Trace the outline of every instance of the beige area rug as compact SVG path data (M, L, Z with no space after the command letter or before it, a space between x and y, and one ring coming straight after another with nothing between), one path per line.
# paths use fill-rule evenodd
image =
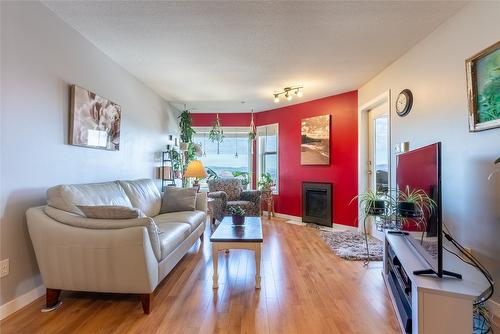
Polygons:
M356 231L329 231L321 230L320 233L321 238L325 241L336 255L347 260L356 261L367 260L366 246L363 234ZM368 258L372 261L382 261L383 255L383 243L379 240L368 236L368 244L370 257Z

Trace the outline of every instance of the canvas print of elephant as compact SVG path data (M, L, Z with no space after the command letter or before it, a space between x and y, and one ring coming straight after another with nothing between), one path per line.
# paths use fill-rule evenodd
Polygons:
M330 165L330 115L324 115L302 119L301 122L301 165Z
M121 107L115 103L92 92L78 86L74 85L71 88L71 105L70 120L69 143L72 145L103 149L115 151L120 149L120 135Z
M474 132L500 127L500 42L496 43L472 57L466 60L467 83L469 106L469 131Z

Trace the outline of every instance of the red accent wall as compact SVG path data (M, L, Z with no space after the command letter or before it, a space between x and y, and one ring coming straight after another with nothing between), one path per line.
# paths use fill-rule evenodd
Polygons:
M349 203L353 197L357 195L358 187L357 165L358 159L357 110L358 106L357 91L350 92L294 105L257 113L254 114L256 126L275 123L279 123L279 193L275 198L275 206L276 212L289 215L302 216L301 201L302 181L332 182L333 186L333 217L334 223L352 226L357 226L357 202ZM331 114L330 166L300 166L301 118ZM220 117L222 126L250 126L250 114L232 113L220 113ZM210 126L215 118L215 114L193 114L193 125L198 126Z
M220 113L219 118L222 126L233 127L249 126L251 121L251 113ZM193 126L212 126L217 114L215 113L193 113L192 116Z

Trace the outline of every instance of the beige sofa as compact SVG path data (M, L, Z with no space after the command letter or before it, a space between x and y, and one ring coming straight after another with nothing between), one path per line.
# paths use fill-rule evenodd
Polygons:
M58 307L61 290L140 294L144 312L149 314L152 295L154 290L199 238L203 240L206 218L206 194L198 193L196 200L196 210L175 212L160 214L161 202L161 194L152 180L145 179L132 181L118 181L102 183L74 185L60 185L47 190L48 206L31 208L27 212L28 228L44 284L47 289L46 302L48 309ZM91 219L84 216L76 205L94 206L114 205L138 208L144 213L145 217L133 219Z

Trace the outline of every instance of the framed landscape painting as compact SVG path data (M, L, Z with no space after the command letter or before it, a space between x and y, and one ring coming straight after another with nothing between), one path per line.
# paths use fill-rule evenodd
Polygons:
M120 135L121 107L117 104L92 92L78 86L74 85L71 88L71 102L69 138L69 143L72 145L88 147L115 151L120 149Z
M301 165L330 165L330 115L324 115L302 119L301 122Z
M469 111L469 132L475 132L500 127L500 41L466 60L467 88Z

